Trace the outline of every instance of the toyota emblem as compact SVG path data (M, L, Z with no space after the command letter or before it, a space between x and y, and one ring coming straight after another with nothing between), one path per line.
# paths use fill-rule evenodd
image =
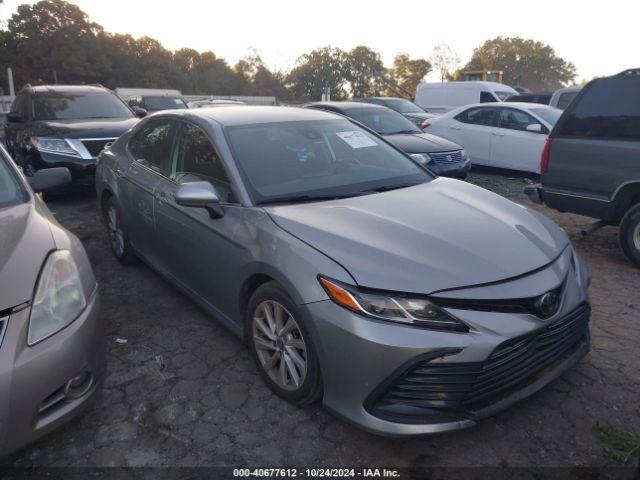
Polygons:
M536 302L536 308L540 316L544 318L548 318L554 315L558 310L560 302L560 296L555 292L547 292L540 297Z

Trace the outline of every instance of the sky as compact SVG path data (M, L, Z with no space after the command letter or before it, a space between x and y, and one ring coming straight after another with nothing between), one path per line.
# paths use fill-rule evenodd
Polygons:
M347 50L363 44L380 53L386 66L391 66L395 55L403 51L412 57L429 58L435 45L447 43L465 64L474 50L486 40L500 35L530 38L551 45L560 57L575 63L579 80L614 74L627 68L640 67L640 48L638 20L640 16L640 0L609 0L605 3L538 0L533 2L493 0L484 2L451 0L430 1L326 0L322 1L294 0L200 0L163 1L159 0L72 0L95 22L112 32L154 37L171 50L188 47L201 51L210 50L232 65L255 49L270 69L289 70L300 55L313 49L329 45ZM20 4L36 2L14 0L5 0L0 7L0 19L6 21ZM428 79L436 81L438 75L434 74Z

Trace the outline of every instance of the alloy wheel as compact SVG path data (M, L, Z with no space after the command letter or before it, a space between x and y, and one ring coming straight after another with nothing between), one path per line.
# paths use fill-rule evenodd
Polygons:
M110 205L107 212L107 226L110 243L115 254L120 258L124 253L124 234L118 213L114 205Z
M281 304L273 300L266 300L259 304L253 315L253 340L261 366L271 379L282 389L292 391L296 390L303 385L307 372L307 348L299 326L292 314Z

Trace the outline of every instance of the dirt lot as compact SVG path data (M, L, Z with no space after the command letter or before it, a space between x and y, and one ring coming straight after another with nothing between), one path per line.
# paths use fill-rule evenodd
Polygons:
M49 202L58 219L84 241L101 286L104 318L108 325L108 374L102 398L91 412L5 462L4 466L197 466L204 465L265 466L301 465L488 466L603 466L608 462L603 443L594 430L595 421L640 435L640 272L626 262L618 249L615 228L605 228L584 239L580 233L592 220L539 208L565 229L591 270L593 311L592 326L594 349L577 367L539 393L491 419L465 431L417 439L390 439L373 436L329 415L318 406L301 410L286 404L270 393L259 378L248 352L237 339L144 265L123 268L111 256L92 196L83 195ZM524 179L486 173L473 173L471 181L531 207L522 193ZM127 339L127 344L116 343L116 339Z

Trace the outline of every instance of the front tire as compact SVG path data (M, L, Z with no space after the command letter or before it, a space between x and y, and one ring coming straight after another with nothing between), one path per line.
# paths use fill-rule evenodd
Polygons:
M635 266L640 267L640 202L629 209L621 221L619 233L619 240L620 246L624 254Z
M138 260L131 245L123 224L120 212L113 197L109 197L105 202L103 206L103 214L112 253L121 264L127 265L135 264Z
M249 301L245 321L246 335L252 355L262 377L269 388L280 397L289 402L299 406L311 404L319 400L322 395L322 383L320 369L315 347L306 325L304 316L284 290L276 282L269 282L258 288Z

